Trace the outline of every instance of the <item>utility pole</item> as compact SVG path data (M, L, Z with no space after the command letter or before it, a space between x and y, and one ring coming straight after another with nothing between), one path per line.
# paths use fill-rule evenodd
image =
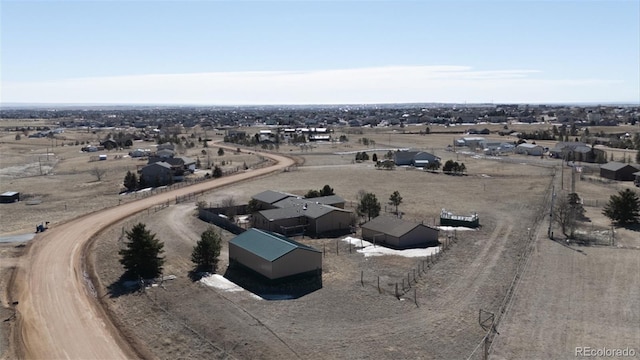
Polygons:
M553 213L555 197L556 196L555 191L555 186L553 186L552 189L551 207L550 210L550 218L548 232L548 237L551 239L553 239L552 234L552 228L554 219L553 218Z

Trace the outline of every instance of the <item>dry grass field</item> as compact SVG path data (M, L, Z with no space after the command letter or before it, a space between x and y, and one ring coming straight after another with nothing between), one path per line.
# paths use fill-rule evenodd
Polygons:
M354 208L359 190L373 192L384 206L392 192L398 190L404 199L400 207L405 219L434 224L442 208L462 214L478 212L482 226L478 231L456 232L457 240L428 268L412 276L423 259L394 256L365 257L337 239L295 239L324 250L322 288L295 300L270 301L257 298L247 292L226 292L189 280L191 248L208 225L195 217L195 202L178 204L140 214L102 232L92 254L101 283L95 286L104 292L123 275L117 256L123 230L141 221L165 243L165 274L178 277L140 293L106 295L103 301L125 334L138 338L158 359L265 358L302 358L403 359L482 358L477 348L486 332L477 322L480 309L498 314L506 309L492 351L497 358L569 358L573 346L638 346L638 311L639 265L637 232L617 229L616 242L621 248L564 246L544 238L552 183L558 187L557 161L512 155L502 160L446 151L446 147L460 134L402 134L401 130L364 129L364 134L347 133L349 143L318 145L308 151L282 145L279 152L301 158L305 163L291 171L228 186L206 194L199 199L216 205L231 197L239 204L248 201L253 194L270 189L302 194L328 184ZM138 160L125 158L92 163L77 147L55 147L51 175L3 179L0 191L15 190L41 202L36 205L12 204L2 208L1 234L23 231L44 220L59 222L118 203L122 180L127 170L134 170ZM392 171L374 169L373 162L354 163L354 155L343 152L406 147L425 149L443 158L465 162L468 176L449 176L400 167ZM2 168L13 167L47 147L48 139L24 139L16 142L10 134L1 136ZM602 204L622 186L579 181L576 189L583 198ZM598 206L587 206L587 214L598 227L609 225ZM218 272L224 274L228 265L226 243L234 236L221 230L224 245ZM408 274L413 283L399 300L393 295L395 284L406 280ZM504 299L518 270L525 270L510 302ZM89 172L97 164L111 171L99 182ZM556 336L558 315L567 319L563 336ZM357 140L363 137L375 140L375 146L363 147ZM595 341L601 332L608 333L600 339L621 339L620 343ZM607 316L606 326L594 330L597 321ZM535 344L549 344L540 352ZM375 150L380 159L387 151ZM234 165L240 162L227 153ZM531 232L539 235L530 241ZM379 276L381 292L376 288Z

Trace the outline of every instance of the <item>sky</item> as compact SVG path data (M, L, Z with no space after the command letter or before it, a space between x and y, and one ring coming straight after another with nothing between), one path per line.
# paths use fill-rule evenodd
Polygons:
M555 0L535 1L514 0L390 1L150 1L60 1L0 0L0 102L7 103L219 105L428 103L640 103L640 0L572 1Z

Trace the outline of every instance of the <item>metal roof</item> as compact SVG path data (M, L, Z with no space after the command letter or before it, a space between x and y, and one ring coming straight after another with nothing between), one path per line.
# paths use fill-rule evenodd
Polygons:
M379 216L362 225L362 228L386 234L395 237L400 237L406 234L411 231L417 227L422 226L436 230L438 230L427 225L409 222L403 220L398 218L385 216Z
M266 203L271 204L273 204L283 199L294 196L294 195L289 194L270 190L267 190L252 196L252 199Z
M627 166L629 166L635 169L640 170L638 167L632 165L619 162L609 162L604 164L603 164L599 167L602 169L613 171L617 171Z
M292 251L298 249L308 250L309 251L320 252L319 250L297 242L279 234L252 228L230 240L231 243L260 257L268 261L274 261Z
M280 209L265 210L261 212L265 217L268 213L271 216L281 216L278 219L302 216L315 219L325 215L333 211L350 212L350 211L324 204L315 201L315 198L305 199L293 197L291 197L272 204ZM281 210L281 212L277 212L273 210Z
M5 192L1 194L0 195L1 196L14 196L20 193L13 191L8 191L6 192Z

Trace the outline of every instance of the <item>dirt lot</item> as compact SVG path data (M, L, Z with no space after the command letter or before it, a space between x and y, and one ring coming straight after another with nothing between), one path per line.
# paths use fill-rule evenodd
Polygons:
M167 262L164 272L178 277L144 293L114 294L104 299L126 334L135 334L157 358L364 358L386 359L413 358L481 358L477 348L486 332L478 324L479 309L498 313L528 244L528 235L548 225L535 222L544 218L555 161L512 156L502 161L449 152L444 149L458 135L446 134L425 136L373 130L364 134L348 134L351 142L341 145L320 145L308 150L282 146L280 152L304 158L304 165L295 170L219 189L200 198L215 205L232 196L237 203L247 202L251 195L270 189L302 194L328 184L353 207L359 190L373 192L384 206L393 191L398 190L404 198L400 208L406 219L434 224L442 208L463 214L478 211L483 228L475 232L457 232L457 241L431 266L421 273L399 301L393 295L395 284L412 275L423 259L389 256L366 258L335 239L296 239L326 251L323 261L323 288L296 300L270 301L259 299L247 292L227 292L192 282L186 275L191 268L189 253L207 224L194 217L195 203L187 203L141 214L103 232L96 243L94 255L102 291L118 280L122 273L117 254L123 229L143 221L165 244ZM639 246L637 233L618 229L615 240L624 248L570 248L539 238L520 285L499 329L492 351L498 358L562 358L572 346L623 346L626 342L592 342L600 332L592 329L601 315L611 317L604 339L627 339L630 347L640 336L629 324L638 324L638 301L638 278L623 275L626 268L638 274L638 255L625 247ZM94 164L78 148L54 148L57 161L51 175L30 177L1 183L0 191L16 190L42 201L36 205L12 204L14 211L4 211L0 224L3 233L31 230L32 224L51 219L60 221L119 202L119 187L125 172L134 168L138 161L127 158L97 163L114 171L99 183L89 172ZM375 170L372 162L354 163L354 154L333 153L377 149L378 158L389 148L411 147L432 151L443 158L464 162L470 175L457 177L399 168L393 171ZM606 202L615 187L583 181L576 186L583 198ZM16 165L4 162L4 152L19 154L30 148L9 135L2 137L3 168ZM557 327L557 313L569 319L568 336L550 339ZM598 226L607 226L597 206L587 206L588 215ZM550 345L541 352L526 344L528 337ZM356 142L361 137L373 138L377 144L366 148ZM225 273L227 266L227 247L223 249L219 273ZM600 299L620 312L608 313L602 310ZM45 148L48 140L31 139L39 147ZM533 319L528 313L529 307L539 310ZM226 243L233 235L220 231ZM574 271L579 271L580 281L574 283ZM544 308L547 302L553 304L554 312ZM566 274L556 283L557 271ZM571 307L565 304L566 296L571 296ZM627 297L617 297L614 291L621 291ZM583 311L595 313L591 320ZM624 290L627 281L635 285ZM379 275L382 293L377 289ZM613 259L621 261L611 268ZM600 294L611 289L603 299Z

